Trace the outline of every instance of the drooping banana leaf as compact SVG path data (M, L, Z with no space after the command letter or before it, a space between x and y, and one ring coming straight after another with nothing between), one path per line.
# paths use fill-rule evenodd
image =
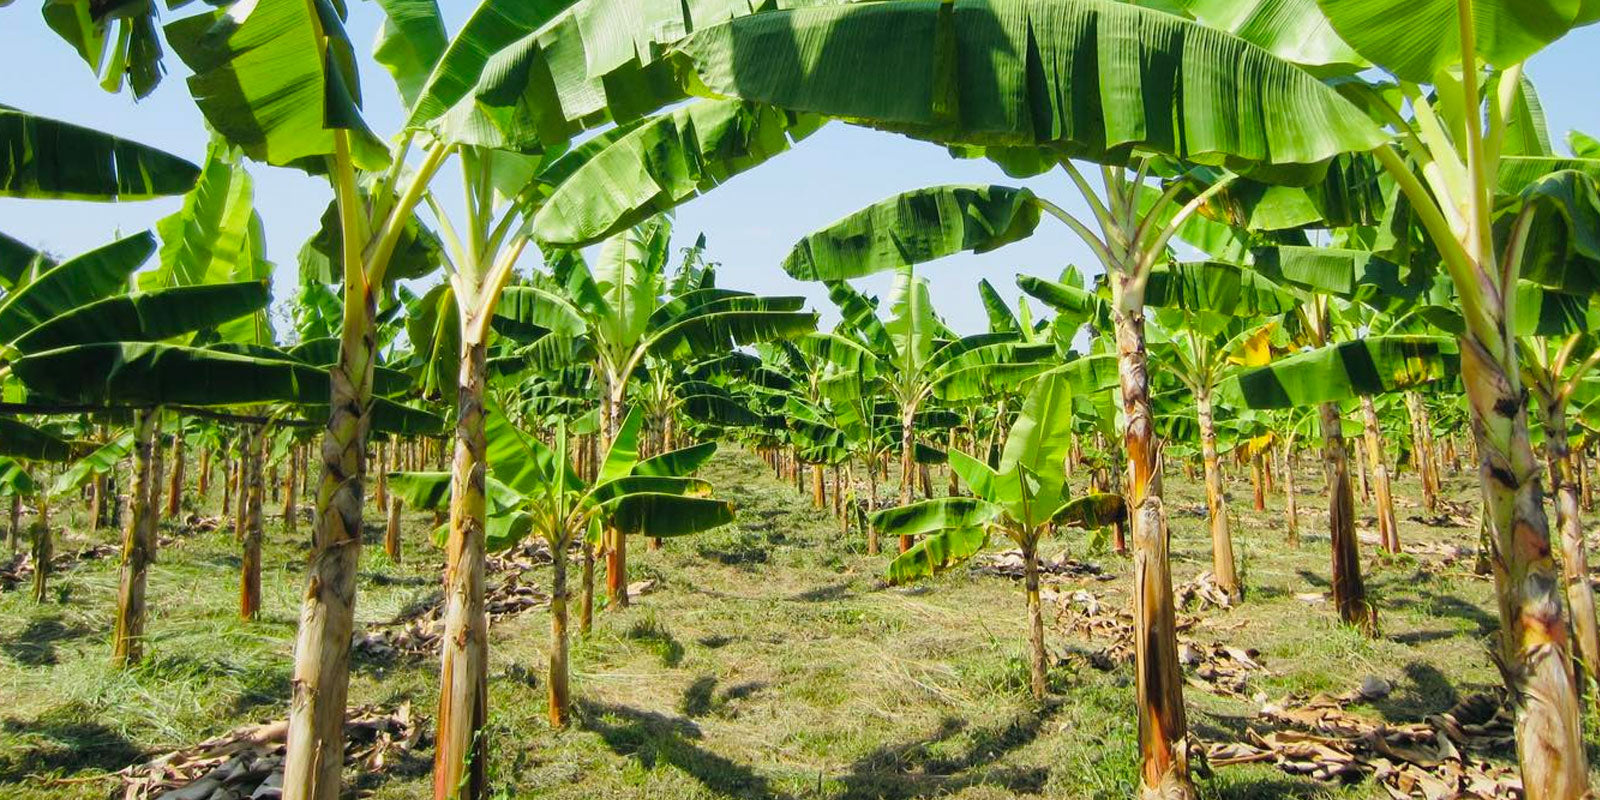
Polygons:
M984 528L958 528L938 532L923 537L904 553L897 556L885 569L885 578L891 585L900 585L931 576L964 562L983 549L988 540L988 531Z
M210 328L267 307L271 297L268 287L259 281L208 285L186 286L113 296L78 307L38 325L14 340L13 346L25 354L74 345L101 342L157 341Z
M70 467L57 476L51 487L51 493L61 495L81 487L98 476L109 474L116 470L121 461L132 451L135 437L133 431L125 431L114 439L75 461Z
M1331 345L1291 356L1260 368L1245 371L1223 382L1218 395L1230 402L1240 402L1251 408L1288 408L1343 401L1363 395L1374 395L1408 388L1459 375L1459 355L1453 340L1445 337L1413 336L1378 336Z
M130 275L155 252L155 237L147 231L108 244L64 262L46 272L22 288L6 296L0 303L0 343L10 342L27 331L61 314L118 292L126 286Z
M1127 508L1122 496L1114 494L1096 493L1073 499L1065 503L1051 515L1051 523L1087 529L1104 527L1108 525L1124 522L1127 518Z
M882 510L871 515L870 522L881 534L892 535L920 536L944 530L981 528L999 517L1002 511L998 506L979 498L961 497L944 497L931 499Z
M1031 236L1038 225L1040 210L1031 191L1003 186L937 186L906 192L873 204L799 240L782 264L788 275L801 280L840 281L926 262L963 251L982 253Z
M1165 12L1101 0L956 0L952 3L882 2L757 14L698 30L678 47L677 56L698 80L697 90L847 119L943 143L1022 146L1049 145L1068 155L1117 164L1132 148L1243 168L1251 164L1318 165L1342 152L1368 150L1386 141L1380 129L1334 91L1301 69L1244 40Z
M597 153L562 182L533 219L534 236L547 244L576 247L594 243L656 214L666 212L738 174L781 154L822 124L819 118L736 101L699 101L661 115L637 127Z
M194 74L188 80L189 89L210 126L255 160L278 166L300 165L317 172L324 168L323 157L335 153L335 129L348 131L352 161L359 169L380 170L389 164L388 147L372 133L361 117L361 95L354 51L343 29L343 3L336 0L309 0L305 2L266 2L239 4L182 18L164 26L168 43Z
M734 518L732 507L725 501L708 498L646 492L625 495L612 502L609 518L612 525L624 534L664 538L698 533L731 523Z
M326 403L329 396L328 371L286 358L276 359L206 349L146 342L132 343L111 342L72 346L28 355L14 362L13 371L31 391L62 400L111 406L164 405L220 406L277 402Z
M200 171L194 164L166 152L91 129L27 113L12 107L0 104L0 196L24 198L65 199L95 201L138 200L185 193L195 183Z
M69 442L51 433L9 417L0 416L0 456L36 461L65 461L72 457L72 448Z

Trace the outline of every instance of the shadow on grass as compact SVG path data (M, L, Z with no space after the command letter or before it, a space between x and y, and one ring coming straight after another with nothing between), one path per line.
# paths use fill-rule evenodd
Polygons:
M711 793L725 797L748 798L774 798L788 800L790 796L776 791L767 779L748 766L730 760L696 744L703 737L699 727L691 720L619 705L589 702L579 702L581 728L598 735L615 754L634 757L648 770L660 764L670 765L698 781Z
M6 719L0 722L0 732L21 746L0 747L0 783L32 782L40 775L68 775L86 770L114 771L140 759L144 753L132 741L103 723L94 720L95 715L92 710L78 703L52 709L34 720Z
M837 583L813 588L793 595L790 599L795 601L806 602L821 602L846 599L855 595L848 590L851 584L850 580Z
M50 666L59 663L56 648L57 643L78 639L94 633L94 629L81 625L67 625L59 614L32 620L24 628L14 635L0 639L0 651L18 663L27 666Z
M992 767L1004 756L1033 742L1062 705L1057 700L1034 712L1019 715L1005 724L973 729L966 720L947 716L929 736L877 749L851 764L849 772L836 780L844 790L839 800L912 800L949 795L971 786L994 786L1015 794L1039 794L1049 778L1049 770L1043 767ZM960 744L951 752L953 742Z

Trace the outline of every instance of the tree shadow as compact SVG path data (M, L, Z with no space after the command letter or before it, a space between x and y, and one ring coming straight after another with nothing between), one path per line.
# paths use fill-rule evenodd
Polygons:
M87 770L114 771L142 758L145 752L122 734L102 723L89 720L95 715L79 703L50 710L35 720L27 721L11 718L0 721L0 730L32 741L26 745L0 750L0 783L32 783L41 775L65 775Z
M68 625L59 614L32 620L24 628L14 635L0 639L0 651L24 666L53 666L59 661L56 651L57 643L81 638L94 633L94 629L80 624Z
M1000 725L973 729L966 720L947 716L930 735L905 742L881 747L854 762L838 782L844 790L839 800L911 800L953 794L972 786L996 786L1014 794L1040 794L1050 776L1047 767L992 767L1000 758L1034 741L1061 706L1057 701ZM963 740L954 754L949 752L952 741Z
M808 602L821 602L844 599L854 596L849 590L851 581L845 581L837 583L813 588L793 595L790 599L795 601Z
M746 765L737 763L695 744L703 735L694 721L625 706L584 701L578 703L582 728L598 735L615 754L636 758L647 770L663 763L682 771L701 783L707 790L718 796L738 798L776 798L786 800L791 796L776 791L768 780Z
M1393 723L1405 723L1418 721L1429 715L1447 711L1462 699L1457 689L1441 671L1431 664L1414 660L1402 667L1406 679L1389 696L1367 703L1387 721Z

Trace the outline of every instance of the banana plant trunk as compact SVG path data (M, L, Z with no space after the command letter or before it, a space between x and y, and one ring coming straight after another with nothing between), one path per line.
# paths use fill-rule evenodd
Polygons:
M609 602L616 608L626 608L629 604L627 585L627 572L626 535L617 529L608 527L605 533L607 544L607 590ZM622 380L615 380L605 408L607 441L608 446L613 442L620 429L625 385Z
M914 413L909 409L902 414L901 447L900 506L904 506L912 503L915 461L914 456ZM898 540L899 552L904 553L908 551L914 542L910 535L901 535Z
M49 496L47 490L40 492L38 496L37 517L33 525L32 556L34 563L34 571L32 589L32 598L35 603L46 603L49 578L52 572L54 551L54 546L50 518ZM142 593L140 597L142 615Z
M208 497L212 467L210 446L202 446L200 453L197 468L198 472L196 492L198 504L202 507Z
M1564 404L1557 399L1546 403L1546 452L1554 477L1556 524L1560 533L1562 550L1562 580L1566 588L1566 598L1571 616L1576 655L1592 681L1600 673L1600 625L1597 620L1594 594L1589 578L1585 538L1581 518L1578 479L1580 465L1568 442L1568 429Z
M1294 445L1294 439L1290 438L1286 445L1286 452L1282 472L1284 484L1285 508L1285 515L1287 530L1287 544L1292 547L1299 547L1299 530L1295 460L1292 452Z
M167 493L165 516L170 519L176 518L179 513L182 494L185 482L185 467L186 451L184 438L181 423L174 432L171 454L172 463Z
M1120 398L1125 416L1125 446L1129 477L1123 489L1129 511L1134 572L1133 603L1136 684L1141 762L1141 799L1188 800L1197 796L1189 775L1186 712L1184 707L1162 488L1149 387L1142 288L1126 272L1112 279L1116 290L1114 321L1118 357Z
M1528 800L1588 797L1588 771L1575 678L1569 656L1568 626L1543 503L1538 464L1530 442L1526 393L1520 385L1515 350L1502 346L1504 360L1498 359L1470 333L1461 336L1462 376L1470 405L1491 546L1488 550L1502 622L1500 658L1516 702L1515 733L1523 781ZM1493 323L1503 342L1510 341L1503 316Z
M1036 541L1031 540L1023 543L1022 552L1024 563L1025 590L1029 621L1030 669L1031 692L1035 700L1043 700L1046 692L1046 658Z
M1196 396L1197 412L1201 437L1207 505L1212 542L1213 572L1217 587L1232 600L1238 600L1241 595L1230 532L1220 464L1217 451L1212 402L1209 392L1201 391ZM1257 475L1257 494L1259 498L1259 469Z
M1363 433L1369 468L1373 478L1376 501L1376 511L1381 545L1386 552L1397 555L1401 550L1389 472L1382 448L1382 437L1374 402L1370 396L1362 396L1361 401L1364 422Z
M1268 475L1264 461L1263 455L1259 448L1252 448L1254 452L1250 453L1251 465L1253 500L1253 510L1260 512L1266 510L1266 495L1268 479Z
M868 487L868 494L866 500L866 507L867 555L876 555L880 554L880 545L876 526L871 523L871 515L875 512L878 494L877 475L877 467L874 459L869 459L866 470Z
M112 643L113 662L124 667L137 663L142 657L146 605L145 600L148 566L154 559L156 545L154 519L155 510L150 503L150 484L160 476L152 474L152 454L158 410L154 409L139 409L134 412L134 441L131 486L131 507L124 533L119 580L118 604ZM36 572L48 571L48 560L36 562Z
M571 701L570 692L568 630L567 542L552 543L552 592L550 605L551 637L547 682L548 686L548 720L553 729L564 727L569 723Z
M254 620L259 616L261 604L261 553L263 533L263 471L262 466L264 434L264 426L251 425L242 434L247 447L241 458L241 479L246 489L242 503L244 524L241 539L242 551L239 613L242 620Z
M582 587L582 599L579 611L579 629L581 634L588 634L592 629L595 580L595 557L593 545L586 541L581 541L580 546L582 553L582 568L581 573Z
M321 448L322 468L317 488L316 511L306 585L296 639L282 800L339 800L343 762L344 727L359 556L362 531L362 497L366 473L365 452L369 428L375 351L375 287L348 285L338 361L331 371L330 414Z
M384 543L385 552L391 562L398 565L402 563L403 557L401 534L401 519L403 508L403 502L399 496L391 496L387 514Z
M457 416L449 535L446 546L445 583L439 711L437 717L437 744L433 776L435 800L474 800L483 796L486 785L487 742L482 732L487 718L487 619L485 609L486 434L483 402L486 377L486 344L464 335L457 398Z
M1438 461L1434 446L1427 410L1419 393L1413 391L1403 393L1412 429L1414 459L1423 493L1424 505L1428 513L1437 513L1441 485Z
M298 524L298 474L300 467L296 448L291 448L286 457L287 465L286 473L282 488L283 499L282 514L286 531L291 535L297 534Z
M1376 614L1369 613L1361 570L1354 515L1354 496L1347 443L1342 433L1340 407L1335 403L1323 403L1319 408L1323 445L1323 462L1329 500L1329 522L1331 557L1331 584L1334 603L1342 622L1359 628L1368 635L1376 635Z

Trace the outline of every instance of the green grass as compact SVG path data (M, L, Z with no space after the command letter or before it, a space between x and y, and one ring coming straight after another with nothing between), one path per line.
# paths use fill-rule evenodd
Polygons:
M632 578L655 577L656 588L627 609L598 609L593 633L572 647L577 724L559 733L546 727L543 677L549 620L535 611L492 628L490 775L505 798L815 798L855 800L930 798L1125 798L1132 795L1136 758L1131 669L1102 672L1072 660L1051 670L1051 699L1039 705L1028 696L1021 586L960 570L913 589L887 588L879 579L884 557L867 558L860 537L842 538L834 521L746 453L720 455L707 476L741 508L738 525L652 551L631 546ZM110 666L108 639L117 575L114 558L82 564L55 578L57 601L35 606L24 591L0 593L0 795L21 798L105 798L115 783L91 780L161 751L285 714L293 635L302 585L305 535L288 538L273 519L265 552L263 617L248 624L235 619L237 551L228 532L180 534L152 570L148 661L126 672ZM1328 558L1320 482L1308 466L1300 481L1303 545L1293 550L1282 543L1281 496L1273 495L1267 512L1252 512L1248 484L1231 484L1238 548L1247 555L1248 601L1232 611L1203 613L1192 638L1258 649L1270 675L1254 678L1250 689L1274 700L1289 692L1344 691L1369 674L1394 681L1394 695L1365 709L1376 718L1410 722L1498 681L1483 639L1496 626L1491 586L1459 566L1433 573L1415 559L1378 559L1365 547L1369 587L1379 602L1383 637L1370 641L1336 624L1329 603L1307 604L1295 594L1325 590ZM357 625L375 625L437 594L440 556L425 543L428 518L406 519L407 559L392 565L375 545L364 550ZM1266 766L1224 768L1200 783L1209 798L1385 798L1370 784L1341 787L1296 780ZM434 660L356 661L351 687L352 703L410 702L429 718L436 700ZM1175 581L1187 580L1210 564L1199 485L1173 473L1168 479ZM1206 738L1235 736L1258 706L1254 701L1188 690L1191 728ZM1086 536L1047 543L1049 557L1065 548L1119 576L1113 581L1070 581L1117 607L1127 602L1128 561L1090 551ZM428 798L430 752L422 751L384 775L359 779L375 798ZM1407 518L1420 512L1409 474L1399 488L1402 540L1471 543L1476 530L1428 527ZM1464 500L1477 490L1461 475L1448 488ZM57 550L78 549L90 540L74 531ZM377 544L381 517L369 513L368 543ZM1057 626L1046 636L1059 652L1067 635Z

